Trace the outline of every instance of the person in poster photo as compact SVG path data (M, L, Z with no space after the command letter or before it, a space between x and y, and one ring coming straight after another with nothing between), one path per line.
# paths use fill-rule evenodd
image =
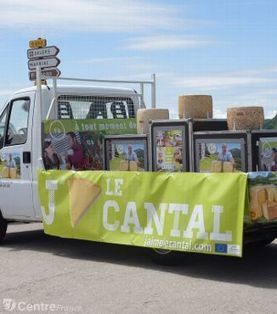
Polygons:
M132 144L128 144L127 149L128 150L124 152L124 156L125 160L129 161L133 161L137 163L138 163L138 158L136 153L133 149L133 148Z
M175 162L179 164L181 166L183 162L182 153L182 148L178 147L176 147L174 153L174 158Z
M164 133L163 131L159 131L157 132L156 141L156 145L159 147L163 147L165 146L164 139Z
M264 171L277 171L276 168L277 168L276 164L277 160L277 139L275 138L261 138L260 141L261 145L260 158L260 162L261 170Z
M51 140L46 140L44 146L44 153L43 155L45 168L46 170L55 169L61 169L61 160L58 155L58 154L54 152Z
M162 171L164 162L164 152L162 147L157 147L157 161L156 165L157 171Z
M8 154L8 157L5 164L7 166L5 167L12 168L16 168L16 164L13 158L12 154Z
M226 161L230 162L234 164L234 159L231 152L228 149L228 148L227 144L223 143L221 147L221 151L218 155L218 160L222 161Z
M80 170L84 170L85 168L85 159L83 146L77 142L76 134L73 132L69 132L65 135L67 135L71 149L68 151L67 158L67 166L69 169Z

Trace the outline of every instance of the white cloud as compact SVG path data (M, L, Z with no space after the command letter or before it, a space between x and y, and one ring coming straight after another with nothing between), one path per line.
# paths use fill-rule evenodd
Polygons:
M198 46L213 44L213 40L206 40L197 38L180 36L172 35L165 35L163 36L159 35L157 36L152 36L132 38L125 47L129 49L145 51L164 50L177 49L192 48Z
M186 86L186 88L192 88L207 89L211 90L242 86L243 85L254 85L268 83L272 83L277 81L275 78L246 76L236 76L231 74L229 75L219 75L201 76L185 77L181 77L173 79L172 83L176 86Z
M98 64L115 63L119 63L117 62L124 63L130 63L139 61L143 58L139 57L107 57L105 58L96 58L81 60L76 61L76 63L83 64Z
M80 31L87 32L130 32L146 30L173 29L180 26L184 27L184 23L183 18L179 18L178 7L170 5L160 4L150 4L145 0L140 1L136 0L61 0L49 0L44 2L35 0L0 0L1 9L0 18L0 28L19 29L22 31L26 29L51 31L56 30L63 33Z

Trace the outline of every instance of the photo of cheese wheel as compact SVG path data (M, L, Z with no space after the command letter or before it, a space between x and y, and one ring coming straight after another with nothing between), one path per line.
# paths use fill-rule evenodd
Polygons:
M70 215L71 223L72 227L75 227L79 223L81 219L87 211L97 199L101 192L101 188L97 185L89 180L83 179L77 179L73 178L73 179L68 180L69 194Z
M222 162L220 161L213 160L211 163L211 172L215 173L222 172Z
M277 202L272 202L268 201L264 203L262 207L263 211L263 213L264 217L268 220L273 220L277 219Z
M277 202L277 186L272 185L271 187L270 185L266 187L267 197L268 201L273 202Z
M232 163L227 161L224 161L223 164L223 172L232 172L234 171L234 167Z
M250 188L250 215L252 220L255 220L263 216L262 208L262 204L264 204L266 200L266 192L263 186L255 186Z

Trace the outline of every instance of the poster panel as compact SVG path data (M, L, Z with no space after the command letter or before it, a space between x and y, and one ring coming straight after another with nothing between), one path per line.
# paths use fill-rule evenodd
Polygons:
M277 137L261 137L259 143L259 159L260 169L264 171L277 171Z
M245 153L244 148L244 141L241 139L196 139L196 167L197 171L202 172L228 172L245 171L245 162L244 157Z
M119 171L149 171L148 146L147 137L142 135L138 135L136 136L111 136L105 137L105 162L106 170Z
M21 179L21 156L20 152L5 152L0 155L0 178L7 179Z
M87 119L89 120L79 119L49 120L43 122L43 159L46 170L53 169L63 170L67 169L76 170L100 170L104 169L104 156L103 142L105 135L122 134L134 134L137 132L136 121L133 117L129 119Z

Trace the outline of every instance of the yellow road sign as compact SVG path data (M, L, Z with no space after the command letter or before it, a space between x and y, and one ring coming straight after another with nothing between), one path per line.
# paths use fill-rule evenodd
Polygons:
M37 38L39 39L29 41L29 47L33 49L36 48L42 48L46 46L47 44L47 43L46 39L41 38Z

